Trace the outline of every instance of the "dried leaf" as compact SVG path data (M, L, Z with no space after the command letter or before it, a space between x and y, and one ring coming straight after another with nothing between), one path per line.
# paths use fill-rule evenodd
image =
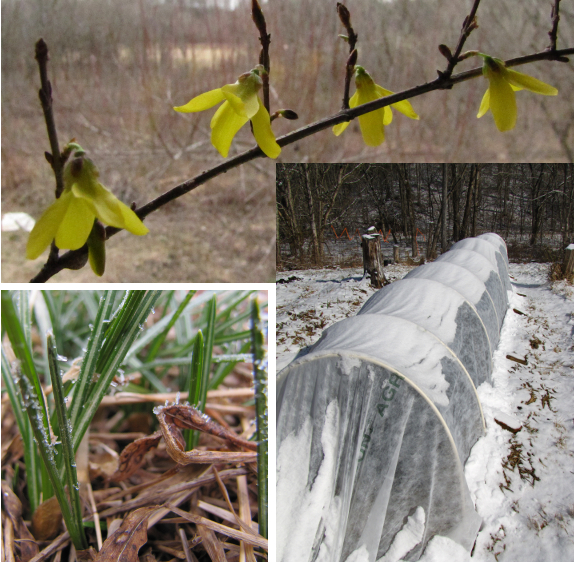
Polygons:
M19 459L23 457L24 453L24 446L22 438L19 432L12 440L7 443L3 442L2 445L2 466L11 465L15 464Z
M114 451L107 448L101 448L99 447L90 454L89 465L89 482L98 477L102 477L105 479L110 479L118 470L120 456Z
M138 555L138 551L147 541L147 525L149 517L160 508L156 506L137 509L126 517L118 530L106 539L101 550L96 558L95 562L139 562Z
M243 439L231 431L217 424L191 406L175 405L164 407L160 407L155 410L166 445L169 456L178 463L185 465L193 463L238 462L254 462L257 457L257 444ZM193 450L185 453L185 443L181 434L181 429L195 429L206 432L228 441L239 447L244 447L252 450L255 452L230 452Z
M2 480L1 484L2 496L2 508L10 519L16 544L19 545L20 557L21 562L27 562L39 553L39 548L35 541L35 539L27 528L22 518L22 505L20 501L6 482Z
M182 429L194 429L209 433L225 441L228 441L239 447L245 448L255 451L257 450L257 443L242 438L226 428L214 422L206 415L192 406L174 404L174 405L161 408L161 410L168 418L168 422Z
M157 446L162 436L162 432L158 431L150 435L136 440L125 447L120 456L118 470L109 479L113 481L118 482L126 479L134 473L143 463L145 455L148 451Z
M32 515L32 532L37 540L50 540L56 537L59 532L62 520L62 513L57 498L54 496L41 503Z

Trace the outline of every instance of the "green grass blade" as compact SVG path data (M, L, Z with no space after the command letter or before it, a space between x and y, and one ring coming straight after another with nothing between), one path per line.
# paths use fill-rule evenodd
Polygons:
M33 438L32 430L29 419L24 413L24 408L19 391L14 380L11 368L3 346L2 347L2 376L6 390L8 394L16 420L24 445L24 460L26 468L28 498L30 505L30 509L33 514L40 502L40 492L41 486L40 477L37 464L37 453Z
M199 404L201 393L203 370L203 361L204 341L201 329L195 337L194 346L192 357L189 387L188 400L190 404L195 405ZM199 440L199 432L196 430L186 430L185 435L188 450L195 448Z
M43 394L40 381L36 370L32 355L31 347L26 337L26 330L22 325L20 321L20 315L17 311L16 306L9 291L2 291L1 300L1 309L2 324L7 333L15 355L20 362L20 368L25 375L29 383L33 386L35 393L39 401L39 408L40 418L45 431L49 434L49 420L48 413ZM21 314L24 319L26 319L26 314Z
M244 331L238 332L231 334L219 336L214 338L214 345L220 345L226 343L230 343L236 341L245 340L251 337L251 330L246 330Z
M100 300L98 309L88 341L85 353L78 378L74 388L70 416L72 426L76 431L79 416L83 406L85 405L91 382L96 368L96 364L102 347L109 318L111 317L116 291L106 291Z
M207 319L206 334L204 340L203 361L201 383L200 398L198 404L200 410L204 412L206 401L207 391L209 379L209 374L211 366L213 351L215 331L215 321L217 309L217 297L214 295L209 302L207 306L207 311L206 315Z
M51 441L50 434L46 430L42 422L42 411L38 396L32 383L28 378L24 371L18 372L19 378L19 384L24 403L32 428L33 435L36 441L42 462L51 483L61 509L66 524L72 520L70 506L67 499L62 481L60 480L55 459L55 448ZM82 547L79 541L75 548ZM69 527L70 534L72 537L72 531Z
M53 387L55 409L57 414L58 424L58 434L62 444L62 449L64 472L71 504L71 519L66 521L66 526L76 549L85 549L88 545L83 529L81 508L75 458L73 447L71 426L68 419L64 391L58 361L58 356L53 334L48 334L47 343L48 360Z
M160 348L163 344L166 338L168 333L177 321L196 292L195 290L190 290L179 305L177 309L170 319L163 331L155 340L152 345L146 359L149 361L153 360L156 356Z
M161 291L133 291L134 295L130 294L122 301L111 326L106 335L106 341L101 350L95 370L101 375L91 389L80 414L73 436L75 452L113 378L129 353L131 347L142 331L144 324L154 305L161 294Z
M220 364L211 378L208 385L208 390L214 390L218 388L218 387L232 370L233 370L239 361L240 360L232 360L225 363ZM252 342L248 341L241 347L239 353L242 354L246 354L251 348L251 343ZM221 359L217 356L211 359L215 362L215 359ZM248 359L244 359L250 361L251 357Z
M268 533L268 418L267 395L267 364L264 345L264 334L260 316L259 307L256 299L253 299L251 308L252 320L252 343L255 395L257 431L258 473L259 530L260 534L267 539Z

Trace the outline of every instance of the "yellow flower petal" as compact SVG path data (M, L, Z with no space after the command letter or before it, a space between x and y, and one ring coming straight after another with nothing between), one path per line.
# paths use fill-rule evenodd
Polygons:
M334 134L337 136L341 135L343 131L347 128L351 121L347 121L336 125L332 129Z
M490 106L490 86L486 91L482 99L478 114L477 113L477 118L481 117L489 110Z
M221 89L226 99L238 114L245 117L251 118L256 114L259 109L258 97L255 89L253 88L249 89L245 84L234 84L230 85L226 85Z
M56 236L59 226L68 208L70 200L73 196L70 192L64 192L61 197L52 203L36 223L29 236L26 248L26 255L27 259L35 259L40 256Z
M106 257L105 250L105 240L102 239L95 228L93 228L88 238L89 262L91 269L96 275L101 277L105 271L105 261Z
M206 92L195 97L186 104L182 106L174 107L175 111L188 113L202 111L208 109L225 100L225 96L220 88Z
M363 81L357 89L357 93L358 95L357 99L358 105L362 105L369 102L374 101L380 98L380 96L376 88L376 85L371 81Z
M249 119L236 113L228 101L225 101L216 112L212 119L211 124L212 131L211 140L213 145L223 157L227 157L231 143L234 137L239 130Z
M383 117L383 124L386 126L391 124L393 117L391 109L389 106L384 106L386 107L382 108L384 114ZM393 92L385 89L380 86L375 84L374 86L377 97L376 99L379 99L388 95L391 95Z
M378 146L384 142L384 113L382 109L381 109L359 116L359 122L363 139L366 145L371 146Z
M147 234L149 230L144 224L134 211L133 211L126 205L122 202L118 201L119 208L121 213L123 217L124 224L123 228L133 234L139 236Z
M132 210L126 205L120 201L106 188L98 182L95 182L92 193L87 196L85 191L80 190L76 184L72 187L72 191L77 197L82 198L91 209L94 214L105 224L119 228L125 229L136 235L143 235L148 234L149 230Z
M408 117L415 120L419 120L420 118L418 114L414 110L412 106L408 100L402 100L402 101L391 104L391 106ZM388 96L393 94L393 92L386 90L379 86L377 86L382 97Z
M356 90L354 94L351 97L349 101L349 107L352 108L357 107L355 106L359 105L358 99L359 97L359 90Z
M558 90L554 87L549 85L537 79L517 71L510 69L506 69L505 75L508 82L516 88L521 89L523 88L536 93L544 95L558 95Z
M86 242L92 228L95 217L95 215L89 204L82 198L75 197L72 191L67 210L60 224L55 237L56 246L61 249L67 249L74 250L82 247Z
M253 126L253 133L258 145L265 154L271 158L277 158L281 152L281 148L277 143L271 127L269 113L256 95L260 109L257 112L251 119Z
M334 134L337 136L341 135L343 131L347 128L351 121L347 121L336 125L332 129ZM358 99L359 95L357 90L351 97L349 101L349 107L352 108L356 107L358 104Z
M517 113L515 94L510 85L501 73L493 73L489 78L490 88L490 108L494 118L497 128L501 131L505 131L513 129L516 123Z
M383 123L385 126L389 125L392 121L393 117L391 108L387 106L386 105L383 109L382 107L383 115Z

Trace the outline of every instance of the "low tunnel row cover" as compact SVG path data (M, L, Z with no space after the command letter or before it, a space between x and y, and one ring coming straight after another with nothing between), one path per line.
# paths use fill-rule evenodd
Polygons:
M435 262L418 267L404 278L373 294L356 317L345 319L328 328L309 352L286 367L277 377L277 561L386 562L385 554L396 550L397 535L416 518L418 533L401 559L418 561L430 539L437 534L451 538L470 550L481 522L474 509L464 477L463 467L473 445L484 433L484 420L475 387L492 379L492 356L508 304L509 278L505 243L498 235L490 234L459 242Z

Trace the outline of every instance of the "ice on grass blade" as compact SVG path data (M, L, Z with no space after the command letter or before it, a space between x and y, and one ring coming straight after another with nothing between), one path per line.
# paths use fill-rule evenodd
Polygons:
M253 299L251 306L251 345L253 360L253 375L255 386L255 394L257 437L258 486L259 490L258 500L259 514L259 531L262 536L267 537L268 533L268 420L267 415L268 411L267 396L267 369L262 367L266 364L266 351L264 345L264 330L257 299Z
M77 475L72 435L72 428L68 417L62 380L57 376L58 364L58 355L53 334L48 332L47 340L48 364L53 384L54 403L58 425L59 436L62 443L61 451L63 456L62 466L70 500L71 513L64 516L68 530L76 548L88 548L82 521L82 512L79 494L79 485ZM61 505L63 513L65 509Z

